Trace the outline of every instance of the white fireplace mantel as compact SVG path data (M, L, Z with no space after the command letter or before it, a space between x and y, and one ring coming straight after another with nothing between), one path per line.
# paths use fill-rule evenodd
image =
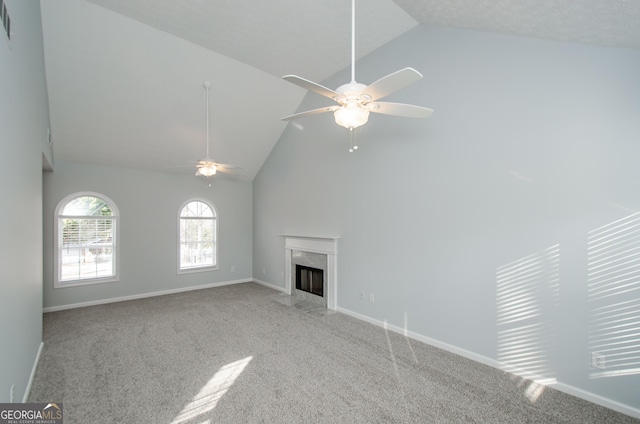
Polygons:
M327 309L336 310L337 304L337 242L340 237L328 237L306 236L292 235L282 234L285 239L285 292L291 295L293 286L292 281L292 273L291 269L292 255L292 251L298 251L327 254Z

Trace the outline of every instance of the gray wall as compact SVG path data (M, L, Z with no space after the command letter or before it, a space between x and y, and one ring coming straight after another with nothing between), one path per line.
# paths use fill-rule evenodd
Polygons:
M516 369L522 375L534 376L585 396L600 396L639 409L640 372L628 352L640 346L632 341L618 359L617 376L590 367L590 351L612 352L615 346L600 336L616 331L616 318L626 318L624 331L640 331L640 281L634 266L611 277L608 296L598 296L593 275L597 257L589 244L590 231L640 211L640 52L593 47L460 30L419 26L358 62L355 79L366 84L403 67L412 65L426 76L422 81L384 100L418 104L436 109L431 118L423 121L374 115L358 134L359 151L349 155L347 131L334 124L331 114L307 118L287 128L254 182L254 277L284 288L284 234L339 236L338 307L389 324ZM625 256L636 262L640 256L624 244L603 263ZM310 93L299 111L327 105L326 99ZM633 217L619 229L627 245L633 245ZM324 83L332 89L350 80L347 69ZM518 339L529 342L522 361L517 358ZM375 293L375 304L360 299L360 292ZM617 315L614 305L628 305Z
M55 172L46 174L44 180L44 302L46 309L81 303L93 302L165 291L178 290L204 285L251 279L252 213L252 188L250 183L216 178L211 188L192 174L167 173L56 162ZM53 289L54 261L54 215L57 204L68 195L83 191L102 193L115 203L120 213L120 282ZM177 275L177 258L178 212L183 203L192 198L203 198L209 200L217 210L219 261L219 270Z
M8 402L10 398L10 386L15 385L15 402L22 401L42 337L42 171L43 155L51 159L51 150L47 144L47 132L49 116L44 67L40 9L39 1L17 1L7 0L6 4L11 20L13 36L9 43L4 33L0 33L0 80L2 84L2 94L0 98L0 167L2 174L0 185L3 201L0 210L0 284L2 291L0 298L0 337L2 348L0 352L0 402Z

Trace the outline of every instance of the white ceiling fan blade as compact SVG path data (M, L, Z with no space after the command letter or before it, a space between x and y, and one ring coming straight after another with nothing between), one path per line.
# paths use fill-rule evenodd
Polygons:
M227 164L220 164L216 163L216 170L219 172L231 175L237 176L239 173L238 171L242 168L240 166Z
M237 165L228 164L216 163L215 162L216 167L222 167L228 169L241 169L241 167Z
M223 168L217 168L217 172L226 174L236 176L238 175L238 172L234 170Z
M192 168L193 166L193 164L190 164L186 165L175 165L165 166L164 169L170 170L168 169L186 168Z
M225 172L232 171L240 170L242 168L241 167L237 165L227 164L215 163L216 169L219 171Z
M407 67L379 79L364 89L361 94L361 98L365 95L369 97L371 102L384 97L402 89L421 79L423 76L413 68Z
M336 105L334 106L330 106L311 110L299 113L282 118L280 119L285 120L292 120L304 117L315 115L322 113L328 112L332 112L340 108Z
M372 112L389 115L414 118L428 118L433 113L433 109L431 109L419 106L406 104L386 102L376 102L378 109L371 109Z
M281 78L289 82L290 82L308 90L329 98L333 100L336 98L342 98L343 95L321 85L306 79L299 77L295 75L288 75Z

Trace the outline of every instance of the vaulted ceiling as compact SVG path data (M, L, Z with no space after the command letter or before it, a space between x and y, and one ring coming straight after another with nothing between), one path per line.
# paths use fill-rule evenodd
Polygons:
M287 124L279 119L295 112L306 92L279 78L289 73L320 82L350 65L350 0L275 0L271 1L191 0L69 0L41 1L47 77L55 160L174 172L195 172L190 164L205 155L205 91L201 83L211 81L211 147L216 161L240 165L242 169L235 178L251 182ZM604 46L640 49L640 1L615 0L359 0L356 9L356 57L362 57L419 24L440 25Z

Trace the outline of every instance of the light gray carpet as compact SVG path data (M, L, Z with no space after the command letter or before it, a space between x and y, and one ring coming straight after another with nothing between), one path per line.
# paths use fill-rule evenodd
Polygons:
M393 423L636 423L640 421L546 387L534 402L527 394L531 382L418 342L339 313L319 314L280 302L278 292L253 283L236 285L45 314L44 319L44 348L32 387L29 402L64 402L65 424L124 423Z

